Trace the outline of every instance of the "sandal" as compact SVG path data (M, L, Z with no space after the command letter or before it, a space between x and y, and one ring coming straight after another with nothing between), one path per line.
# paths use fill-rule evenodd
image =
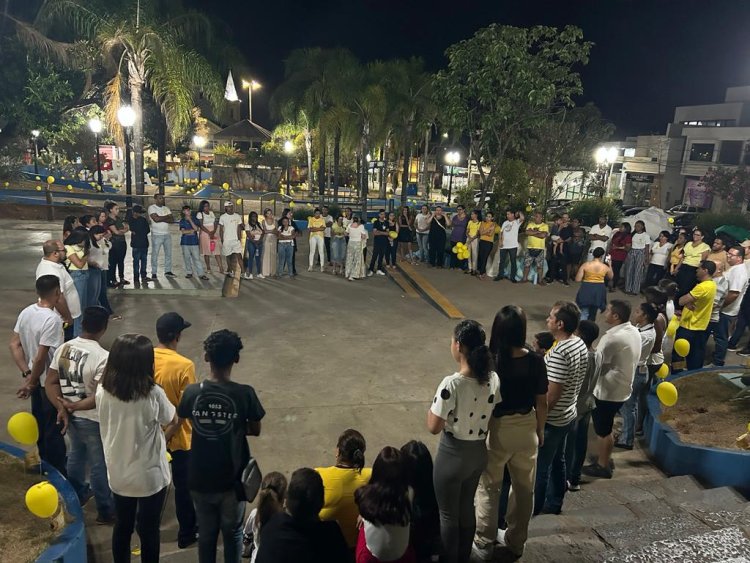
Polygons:
M120 315L116 314L112 314L110 317L111 320L115 320L116 321L121 320L124 318Z

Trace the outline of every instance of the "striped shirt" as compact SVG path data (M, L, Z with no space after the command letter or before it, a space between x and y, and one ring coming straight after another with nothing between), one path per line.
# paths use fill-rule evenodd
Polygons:
M559 342L545 355L545 361L547 368L548 382L562 385L563 389L560 399L548 412L547 423L553 426L562 427L574 421L577 415L576 402L588 368L588 351L584 342L577 335Z

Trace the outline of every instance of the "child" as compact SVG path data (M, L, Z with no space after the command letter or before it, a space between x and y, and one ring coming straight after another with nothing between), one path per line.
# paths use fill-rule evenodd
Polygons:
M257 507L252 510L246 521L243 532L243 549L242 558L251 558L251 563L255 561L260 543L260 531L263 525L268 522L272 515L283 511L287 487L287 481L284 475L278 472L270 472L263 477L258 495Z
M544 332L536 333L533 338L533 348L535 352L542 356L546 355L547 352L552 348L554 343L554 339L553 335L549 332Z
M193 278L193 268L196 274L202 280L209 280L208 276L205 275L203 263L200 256L199 247L199 229L193 220L191 208L188 204L182 207L182 217L179 224L179 228L181 233L181 239L180 243L184 261L186 274L186 278Z
M148 221L144 215L144 210L142 206L138 205L134 205L132 209L132 216L128 223L131 231L131 245L133 260L133 273L136 283L139 277L142 283L146 284L148 280L147 269L147 259L149 243L148 235L150 231Z

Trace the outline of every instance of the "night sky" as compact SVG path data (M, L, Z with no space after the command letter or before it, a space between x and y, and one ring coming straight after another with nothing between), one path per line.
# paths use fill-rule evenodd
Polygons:
M345 1L339 0L192 0L194 4L224 20L233 35L231 39L245 55L256 80L264 84L264 89L253 94L255 120L268 126L267 98L283 78L283 61L291 49L302 47L347 47L363 61L416 55L424 58L429 70L435 71L445 64L444 51L450 44L473 35L475 31L494 22L518 26L575 24L583 29L585 38L595 43L589 64L582 70L584 93L581 102L593 101L617 127L617 136L663 132L673 116L673 106L720 102L726 86L750 84L750 2L743 0L384 0Z

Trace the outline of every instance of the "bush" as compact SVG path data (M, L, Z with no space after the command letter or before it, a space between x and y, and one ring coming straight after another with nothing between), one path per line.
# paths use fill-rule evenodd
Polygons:
M313 215L314 207L310 205L298 205L294 207L293 213L293 217L295 220L306 221Z
M575 202L571 208L570 213L571 218L578 218L583 226L592 226L598 222L600 216L606 216L609 218L608 223L611 227L617 225L622 217L622 212L611 199L605 198L606 199L593 198Z
M704 239L709 245L713 241L715 230L724 225L730 225L740 227L750 231L750 216L739 212L724 212L722 213L702 213L698 214L695 220L695 224L704 232Z

